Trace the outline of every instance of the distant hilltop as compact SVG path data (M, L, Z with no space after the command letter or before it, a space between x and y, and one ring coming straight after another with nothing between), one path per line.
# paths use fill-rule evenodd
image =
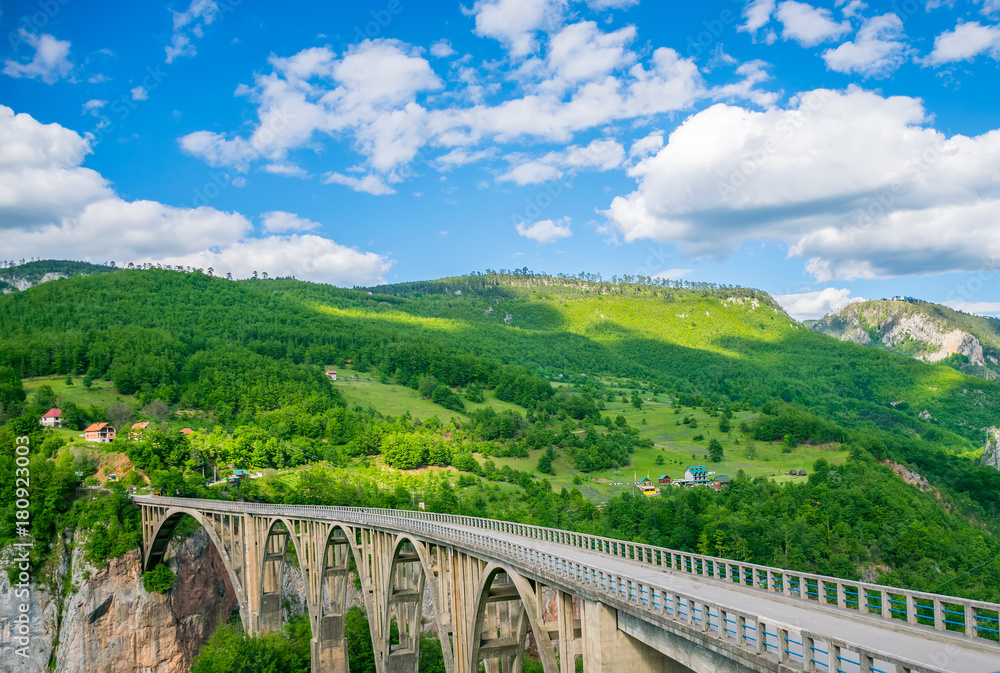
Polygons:
M838 338L933 363L948 365L966 373L990 380L1000 380L1000 319L971 315L937 304L906 297L853 303L811 324L810 330Z
M117 270L113 263L109 265L101 265L84 262L61 260L37 260L26 262L23 259L19 261L0 261L0 292L7 294L14 292L27 290L32 287L49 281L83 275L91 275L110 272Z

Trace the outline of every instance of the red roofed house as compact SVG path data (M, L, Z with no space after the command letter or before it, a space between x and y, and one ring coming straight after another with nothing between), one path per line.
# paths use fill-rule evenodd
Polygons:
M93 423L84 430L86 441L108 443L115 439L116 433L115 429L106 423Z
M136 422L131 426L131 430L130 434L134 435L138 435L147 430L150 424L149 422Z
M42 425L48 427L61 427L61 410L58 408L52 408L42 416L39 422Z
M184 428L179 432L184 435L189 435L193 433L192 429L188 428Z
M337 380L337 372L333 370L326 370L325 373L330 379L330 380L335 381Z

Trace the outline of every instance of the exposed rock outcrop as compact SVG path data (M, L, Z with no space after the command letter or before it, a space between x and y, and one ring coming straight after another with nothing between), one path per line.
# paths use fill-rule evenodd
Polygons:
M79 548L73 553L72 584L80 588L66 599L55 660L57 673L125 673L163 671L186 671L200 646L219 624L228 620L236 601L221 559L205 531L200 530L180 541L168 552L171 568L177 576L173 589L166 594L147 593L142 584L138 550L112 560L102 568L94 568L84 560Z
M981 460L982 464L992 467L1000 471L1000 428L994 427L988 430L987 438L982 455Z
M957 355L963 360L955 365L967 373L993 380L1000 379L1000 368L997 364L997 333L989 319L959 313L946 307L926 302L895 300L879 300L851 304L834 314L829 315L811 325L811 330L871 347L880 347L895 353L935 363Z

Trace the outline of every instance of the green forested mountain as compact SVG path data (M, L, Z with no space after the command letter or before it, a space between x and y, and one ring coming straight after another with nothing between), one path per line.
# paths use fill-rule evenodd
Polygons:
M0 443L28 433L38 451L32 469L51 475L34 519L53 532L69 516L101 529L92 536L96 560L118 553L134 523L116 502L73 503L74 471L93 473L84 456L61 448L70 436L41 430L36 419L59 399L50 387L31 382L26 396L21 379L59 374L65 392L90 385L118 396L114 404L59 402L73 427L115 415L126 421L150 419L156 427L140 437L121 437L106 449L126 457L157 486L185 494L222 497L204 475L234 467L283 469L323 460L341 470L335 485L320 467L242 486L227 497L408 507L413 493L349 481L373 461L403 470L426 465L453 466L463 473L455 481L426 483L430 508L523 520L810 570L873 578L993 599L1000 598L1000 473L973 461L985 429L1000 420L1000 389L991 381L802 329L764 292L735 287L535 276L529 272L479 274L430 282L350 289L286 280L234 281L156 269L77 277L0 297ZM554 492L545 478L555 461L579 474L628 466L631 454L651 444L636 426L641 414L627 416L608 409L641 408L651 398L675 406L677 427L697 416L734 451L761 442L794 452L797 445L843 447L846 465L816 461L807 480L789 484L737 474L730 490L673 489L654 499L615 496L601 511L576 491ZM407 390L440 411L427 419L348 405L322 371L350 363L350 370ZM9 455L0 460L1 541L15 537ZM902 463L928 481L919 489L896 476ZM538 470L513 469L509 457L538 461ZM195 427L194 435L179 436L175 424ZM35 558L47 551L43 535Z
M902 355L949 366L969 374L992 380L1000 380L1000 319L968 314L941 305L909 298L898 298L854 303L811 324L810 330Z

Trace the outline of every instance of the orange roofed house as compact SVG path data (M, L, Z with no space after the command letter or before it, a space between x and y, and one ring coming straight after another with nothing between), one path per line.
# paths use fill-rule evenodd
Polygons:
M106 423L93 423L84 430L86 441L108 443L115 439L116 433L115 429Z
M61 410L58 408L51 408L40 418L39 423L44 426L49 427L61 427Z

